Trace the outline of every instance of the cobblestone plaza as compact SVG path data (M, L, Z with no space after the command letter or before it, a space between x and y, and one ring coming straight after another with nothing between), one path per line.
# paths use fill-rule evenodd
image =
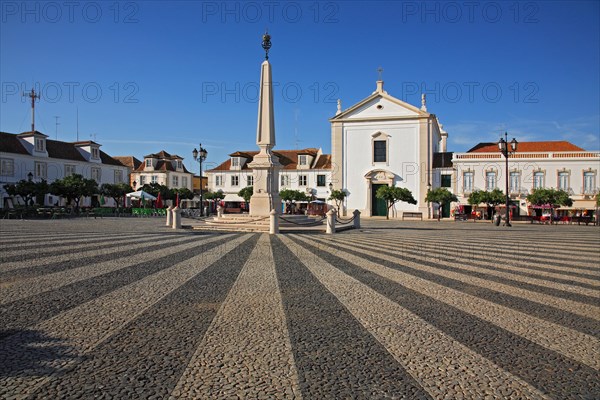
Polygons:
M167 229L162 219L105 218L48 221L0 220L0 398L162 399L169 398L226 399L236 398L373 399L469 398L600 399L600 230L592 226L515 224L511 229L486 223L366 221L361 229L329 236L321 234L210 233Z

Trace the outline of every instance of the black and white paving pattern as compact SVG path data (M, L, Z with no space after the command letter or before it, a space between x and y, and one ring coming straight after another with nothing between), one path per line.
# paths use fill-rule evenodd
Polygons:
M457 399L600 399L600 228L589 226L542 226L516 223L511 229L482 223L365 221L362 229L334 235L197 232L167 229L160 219L107 218L100 220L0 221L0 398L5 399Z

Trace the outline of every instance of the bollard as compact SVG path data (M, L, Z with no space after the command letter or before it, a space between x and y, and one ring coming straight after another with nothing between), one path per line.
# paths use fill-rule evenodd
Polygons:
M272 234L277 234L279 233L278 220L278 214L276 210L272 209L270 213L270 228L269 233Z
M172 211L173 215L172 228L175 229L181 229L181 210L177 205Z
M336 229L335 226L335 219L336 213L335 209L332 208L326 215L327 217L327 221L326 234L334 234Z
M353 211L354 221L354 229L360 229L360 216L361 214L359 210L355 209L354 213Z
M166 225L167 227L171 227L172 223L172 212L173 208L174 207L170 206L166 209Z
M217 218L220 219L223 217L223 208L220 204L217 208Z

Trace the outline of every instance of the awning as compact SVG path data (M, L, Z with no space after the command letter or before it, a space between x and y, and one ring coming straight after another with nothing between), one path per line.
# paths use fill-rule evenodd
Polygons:
M156 200L156 197L148 193L141 190L137 191L126 194L126 197L130 198L141 199L143 194L144 201L145 200Z
M231 194L226 194L224 198L223 197L223 201L228 202L245 202L244 198L243 198L236 194L230 193Z
M595 209L596 207L596 201L594 200L573 200L573 205L571 206L575 209Z

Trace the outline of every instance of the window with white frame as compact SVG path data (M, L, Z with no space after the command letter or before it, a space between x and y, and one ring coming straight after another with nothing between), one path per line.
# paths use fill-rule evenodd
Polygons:
M1 159L0 160L0 175L3 176L13 176L14 174L14 159L3 158Z
M306 166L307 164L307 155L299 155L298 158L298 165L302 166Z
M253 186L254 184L254 177L252 175L248 175L247 178L247 186Z
M150 159L146 159L145 162L145 166L147 167L151 167L152 165L152 160Z
M280 175L280 185L281 187L285 187L289 186L290 182L289 176L287 175Z
M516 171L512 171L514 172L510 172L509 179L509 187L510 193L519 193L520 191L520 173Z
M584 194L589 195L594 194L596 190L596 173L593 171L584 171L583 176L583 184L584 182L583 190Z
M486 189L487 191L491 191L495 189L496 187L496 176L497 176L495 171L490 171L486 172Z
M35 141L35 150L39 152L44 152L45 150L45 145L44 147L45 140L41 138L36 138Z
M307 186L308 179L307 175L299 175L299 186Z
M140 175L139 179L140 181L139 183L142 187L146 182L146 176L144 175Z
M569 173L565 171L562 171L558 173L558 189L566 191L568 191L569 187Z
M172 178L172 186L176 188L179 187L179 179L178 179L179 177L175 175L173 175Z
M123 181L123 171L119 170L115 170L114 173L114 182L115 184L124 182Z
M183 169L183 165L181 160L177 160L177 169Z
M183 187L187 188L188 186L188 177L184 176L183 178L182 176L182 187Z
M232 157L231 160L231 166L234 167L239 167L239 157Z
M47 177L47 170L46 163L42 162L35 162L35 177L41 179L46 179Z
M468 193L472 192L473 190L473 179L474 175L473 172L469 171L463 173L463 192Z
M231 178L231 186L239 186L239 176L235 175L232 175Z
M533 173L533 188L536 189L543 188L545 185L545 173L542 171L538 171Z
M97 147L93 147L91 148L92 152L92 158L97 159L101 158L99 156L99 149Z
M158 176L156 175L152 175L151 178L151 183L158 183Z
M91 179L95 180L96 182L100 183L101 177L101 170L102 169L93 167L92 169L91 167Z
M76 169L75 165L69 164L65 164L64 169L64 176L66 177L75 174L76 170Z
M216 175L215 178L215 186L223 186L223 176L219 175Z
M318 174L317 177L317 187L325 187L326 185L326 175L322 174Z
M387 160L387 141L385 140L374 140L373 143L373 162L386 162Z

